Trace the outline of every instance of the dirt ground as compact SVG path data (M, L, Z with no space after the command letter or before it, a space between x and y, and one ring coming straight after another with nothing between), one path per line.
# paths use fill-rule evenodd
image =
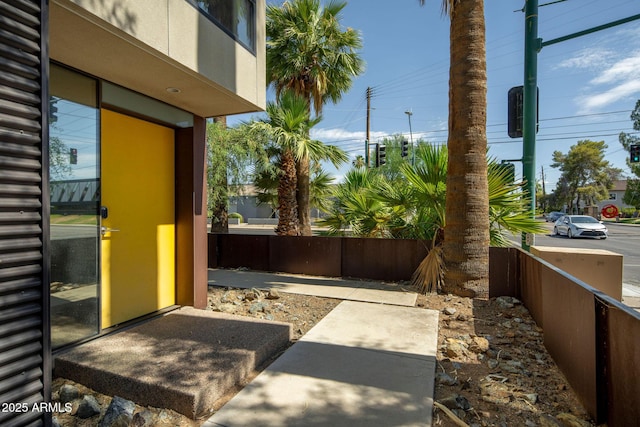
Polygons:
M584 427L593 425L566 381L544 348L542 330L537 327L525 307L513 298L485 299L471 299L445 295L429 294L418 296L416 307L439 311L439 328L434 418L433 425L445 427L453 426ZM210 287L209 292L209 309L245 316L288 322L293 325L294 340L298 339L342 301L334 299L292 294ZM137 411L147 411L152 418L154 425L197 426L204 420L192 421L172 411L155 408L137 408ZM92 425L66 414L60 414L60 426L87 426ZM54 399L59 386L70 382L59 378L54 384ZM107 401L108 397L93 393L97 400Z

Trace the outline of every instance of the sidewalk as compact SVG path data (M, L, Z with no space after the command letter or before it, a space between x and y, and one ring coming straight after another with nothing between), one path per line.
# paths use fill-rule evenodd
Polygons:
M395 283L388 283L376 281L356 280L347 280L338 278L280 273L269 273L256 271L228 269L209 269L209 284L222 287L231 287L247 289L256 288L263 289L272 288L283 292L365 302L380 303L413 307L416 301L417 294L405 290Z
M640 287L635 286L627 284L623 284L622 297L622 302L626 305L640 312Z
M284 293L311 287L323 296L357 299L360 295L367 301L375 298L375 302L343 301L312 329L207 421L202 425L207 427L282 426L431 426L438 329L438 312L406 306L398 305L402 298L412 297L415 302L415 295L379 282L367 282L227 270L210 270L210 283L221 286L268 288L275 287Z

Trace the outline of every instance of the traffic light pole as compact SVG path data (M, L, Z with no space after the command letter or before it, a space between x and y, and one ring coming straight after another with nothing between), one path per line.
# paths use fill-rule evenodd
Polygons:
M525 183L525 196L529 201L531 217L535 219L536 205L535 180L535 147L536 143L537 103L537 53L541 47L538 35L538 0L526 0L525 9L525 44L523 102L523 175ZM528 252L531 246L535 244L535 238L533 234L527 233L522 233L521 247Z
M525 195L529 200L531 217L535 218L536 205L535 182L535 157L537 110L537 53L545 46L561 42L640 19L640 14L632 16L565 36L544 42L538 36L538 0L525 0L525 54L524 60L525 66L523 92L523 177L525 181ZM535 244L535 235L523 233L521 243L524 250L529 251L531 246ZM541 5L543 6L555 3L555 2Z

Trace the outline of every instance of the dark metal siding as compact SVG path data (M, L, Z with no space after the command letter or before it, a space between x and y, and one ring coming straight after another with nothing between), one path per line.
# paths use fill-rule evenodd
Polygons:
M47 66L46 35L46 0L0 0L0 403L13 403L26 404L30 408L36 403L48 401L50 392L50 351L47 272L45 233L48 229L48 216L43 214L48 208L46 187L46 165L42 141L48 140L47 121L41 112L48 111L48 97L46 87ZM14 413L5 411L4 406L0 412L0 425L23 426L44 424L50 419L35 411L23 412L24 406Z

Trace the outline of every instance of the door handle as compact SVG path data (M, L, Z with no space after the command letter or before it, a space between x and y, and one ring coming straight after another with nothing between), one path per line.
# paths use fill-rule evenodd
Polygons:
M116 232L120 231L119 229L109 228L110 227L101 226L101 235L103 235L103 236L107 233Z

